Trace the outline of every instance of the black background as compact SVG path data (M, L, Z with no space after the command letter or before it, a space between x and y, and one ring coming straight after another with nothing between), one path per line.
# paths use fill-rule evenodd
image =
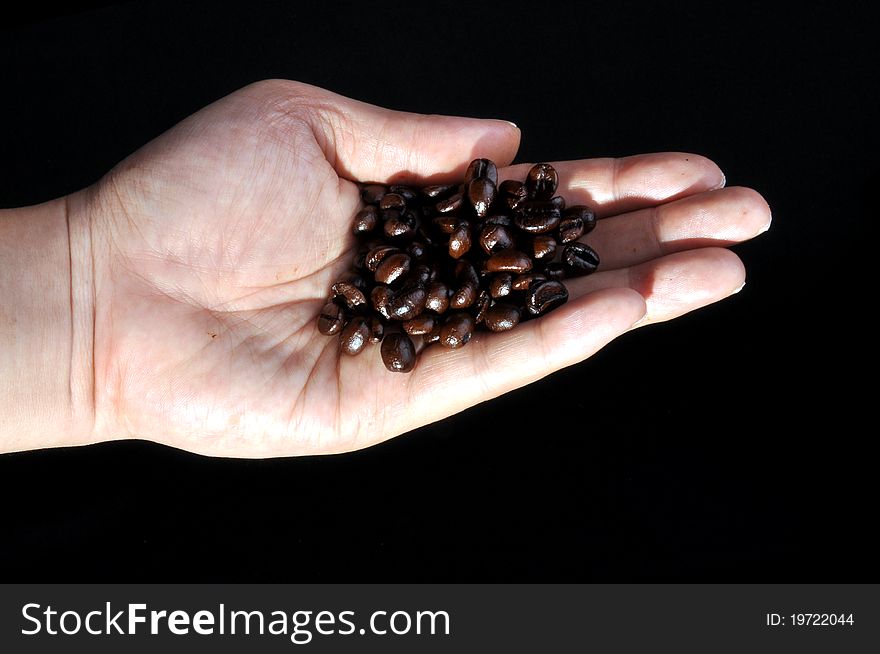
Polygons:
M868 456L874 407L872 270L867 227L877 176L875 160L876 78L868 59L872 30L859 5L804 6L793 12L740 3L565 3L421 5L384 3L127 3L59 14L39 8L3 29L0 41L0 207L45 201L90 184L127 154L204 105L252 81L273 76L298 79L376 104L413 111L508 118L524 130L518 162L679 150L703 153L720 163L729 183L762 191L774 213L771 232L735 249L747 264L748 282L742 293L701 312L624 336L590 360L519 391L366 451L340 456L260 461L209 459L141 442L0 456L0 577L5 581L653 581L877 581L876 544L867 528L876 520L876 463ZM550 423L533 409L543 401L575 413Z

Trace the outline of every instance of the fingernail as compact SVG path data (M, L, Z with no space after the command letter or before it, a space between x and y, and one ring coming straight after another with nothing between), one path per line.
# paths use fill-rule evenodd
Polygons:
M504 122L516 129L519 129L518 125L515 123L511 121L502 119L498 119L502 122Z
M710 190L717 190L725 187L726 185L726 176L723 171L719 171L721 172L721 179L720 183L719 183Z
M768 206L768 213L770 213L770 218L764 227L757 232L756 236L764 233L768 231L771 226L772 222L772 210L771 212Z
M738 293L743 289L746 284L746 282L743 282L740 286L730 293L730 295L733 295Z

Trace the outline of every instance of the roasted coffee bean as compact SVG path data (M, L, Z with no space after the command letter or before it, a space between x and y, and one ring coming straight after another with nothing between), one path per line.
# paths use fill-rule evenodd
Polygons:
M510 248L514 245L514 241L513 236L508 228L502 225L488 224L482 228L480 233L479 242L482 249L488 254L498 251Z
M564 213L559 226L560 242L565 243L571 242L592 231L596 224L596 214L590 207L583 205L576 205L568 208Z
M568 297L568 291L564 284L558 281L551 280L536 284L530 288L526 295L526 307L529 312L534 315L541 315L559 306L567 301Z
M565 270L563 264L560 262L549 262L544 268L543 272L549 279L559 281L563 280L565 277Z
M342 297L349 308L353 309L366 304L366 298L363 292L358 288L349 282L339 281L331 286L331 290L334 297Z
M497 188L501 194L504 202L509 209L514 209L522 202L528 198L528 191L524 183L514 180L506 180Z
M506 272L495 275L490 282L490 293L493 298L500 298L509 295L512 291L512 284L513 276L509 273Z
M344 322L344 313L342 307L333 302L325 304L320 313L317 320L317 327L320 333L327 335L331 335L337 333L342 329Z
M399 332L390 332L384 338L380 349L382 359L385 366L390 372L409 372L414 368L416 360L415 346L410 338L407 334Z
M465 282L462 286L455 291L451 297L449 303L450 308L457 310L467 308L474 304L478 294L478 286L470 282Z
M415 221L411 219L411 214L405 214L398 218L393 218L386 221L383 226L383 230L386 236L390 239L398 241L403 241L411 239L415 236Z
M530 289L534 284L546 281L548 278L544 275L540 273L528 273L519 275L513 278L512 285L512 289L516 291L525 291Z
M587 245L579 242L571 242L564 247L562 254L562 260L566 268L566 272L569 276L586 275L595 271L600 263L597 253Z
M473 317L469 314L465 312L456 312L450 314L445 321L440 333L440 343L445 347L452 349L456 349L465 345L471 339L475 325Z
M482 218L486 216L492 203L495 200L496 190L495 184L489 179L485 177L481 177L473 180L468 184L467 191L468 201L473 208L477 216Z
M460 221L453 232L450 236L448 248L449 255L455 259L458 259L468 252L471 246L471 237L470 224L466 221Z
M485 315L491 303L491 299L489 293L485 290L481 290L474 305L476 309L474 319L476 324L483 322Z
M404 331L408 334L413 335L421 335L428 334L434 328L435 322L432 316L424 313L410 320L404 322L402 326Z
M423 286L427 286L432 281L435 276L435 271L426 265L421 264L413 268L409 276L410 281Z
M365 268L366 253L362 251L358 251L355 255L352 261L353 268L357 270L361 270Z
M384 323L380 317L374 315L369 319L368 324L370 332L369 341L372 344L377 344L381 342L383 338L385 330L385 326Z
M428 286L425 305L426 308L438 314L444 313L449 308L449 300L451 293L449 287L442 282L435 281Z
M424 287L415 285L416 286L406 287L399 292L393 295L387 306L388 313L392 319L403 321L412 319L419 315L425 307L426 295L426 291Z
M566 203L564 198L560 196L554 196L549 200L550 204L561 211L561 212L565 210L566 206Z
M534 234L542 234L554 230L559 224L561 217L561 211L548 201L536 200L530 200L520 204L514 213L514 223L523 231Z
M384 259L376 269L375 278L376 282L383 284L392 284L408 272L409 272L411 260L408 254L398 253L389 256Z
M377 227L379 220L379 213L375 206L369 205L357 213L353 222L352 229L352 233L357 236L371 232Z
M525 183L528 193L531 198L548 200L552 197L556 190L558 185L558 176L556 171L550 164L544 163L538 163L529 170Z
M464 201L464 195L461 193L456 193L448 198L439 202L435 206L436 213L443 214L454 213L459 211Z
M554 237L547 235L537 235L532 242L532 252L535 259L545 260L549 260L553 258L556 252L557 243Z
M486 262L486 269L490 272L510 272L521 273L529 271L532 267L532 263L528 256L518 250L512 249L507 249L492 255Z
M390 312L388 306L393 298L393 294L387 286L382 285L378 285L373 288L370 296L371 302L376 311L384 318L387 320L391 318Z
M340 348L343 353L350 355L357 355L363 350L369 339L370 335L370 330L364 318L360 316L356 316L340 331Z
M486 178L491 181L493 185L497 185L498 180L497 167L495 163L488 159L475 159L469 165L465 174L465 185L476 179Z
M366 293L367 289L367 283L363 276L353 271L350 271L340 276L337 281L341 281L349 283Z
M442 329L442 325L438 322L435 321L435 325L431 331L423 337L423 341L425 345L428 345L439 342L440 338L440 334Z
M368 204L378 204L381 199L387 192L387 187L382 184L366 184L361 189L361 197L364 202Z
M451 234L454 232L460 221L458 217L453 215L447 215L443 216L439 216L433 219L433 224L436 225L439 230L445 234Z
M417 200L419 196L419 191L413 187L405 185L392 185L388 188L390 193L395 193L401 196L407 204L408 204Z
M432 200L438 201L452 194L456 188L456 185L432 185L423 187L422 192L425 197Z
M520 318L520 309L509 304L503 303L497 303L488 308L485 314L484 323L492 332L500 332L507 331L514 328L519 322Z
M454 271L455 278L460 284L469 283L475 286L479 286L480 282L479 275L471 262L466 260L459 260L456 264Z
M403 196L397 193L387 193L380 201L379 208L383 210L397 210L403 212L406 207L406 201Z
M391 208L393 209L380 210L380 217L383 222L386 222L390 220L398 220L402 217L403 213L402 211L395 208Z
M411 256L414 261L422 261L427 256L427 249L424 243L413 241L407 247L407 253Z
M504 215L499 215L495 215L489 216L483 221L484 226L493 225L498 225L507 227L511 226L513 222L510 216Z
M386 257L401 252L398 247L390 245L381 245L369 251L365 259L365 266L369 271L374 272L378 269L378 267Z

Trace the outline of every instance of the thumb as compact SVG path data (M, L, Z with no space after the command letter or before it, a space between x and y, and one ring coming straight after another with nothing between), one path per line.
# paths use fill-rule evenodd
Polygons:
M302 109L302 116L309 124L325 155L339 176L357 181L396 182L403 183L409 180L436 183L460 179L471 159L482 157L492 159L500 167L511 163L519 146L520 130L512 123L502 120L419 114L391 110L348 98L317 87L297 82L281 81L279 92L288 94L289 102Z

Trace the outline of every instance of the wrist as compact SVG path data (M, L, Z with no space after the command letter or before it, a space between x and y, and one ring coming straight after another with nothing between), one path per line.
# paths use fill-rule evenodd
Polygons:
M0 419L0 452L92 443L96 440L94 398L93 349L94 335L94 293L91 228L83 192L34 206L0 211Z

